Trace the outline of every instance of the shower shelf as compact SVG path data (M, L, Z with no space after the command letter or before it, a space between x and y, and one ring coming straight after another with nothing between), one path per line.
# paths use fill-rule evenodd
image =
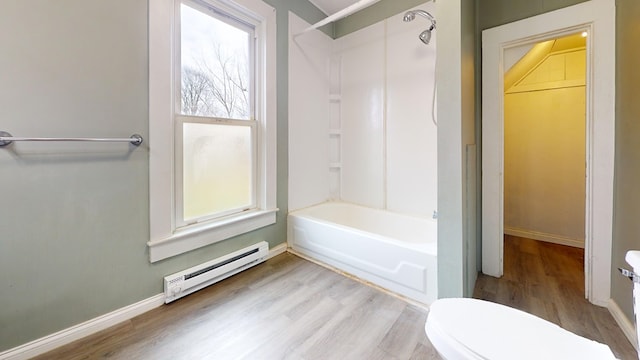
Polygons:
M329 102L332 103L340 103L341 101L341 95L339 94L330 94L329 97Z
M342 135L342 133L341 129L329 129L329 135L332 136L338 136Z
M331 162L333 163L329 163L329 168L332 169L336 169L336 168L338 169L342 167L342 164L339 162Z

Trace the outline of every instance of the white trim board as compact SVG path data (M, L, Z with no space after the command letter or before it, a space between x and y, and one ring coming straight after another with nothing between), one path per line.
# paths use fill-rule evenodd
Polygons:
M562 245L580 248L584 248L584 240L560 235L541 232L516 228L507 227L505 226L504 230L504 234L509 235L531 239L541 241Z
M503 273L503 250L502 241L504 232L503 197L503 145L504 137L503 120L504 76L503 65L505 49L555 38L583 30L588 31L587 48L587 162L585 229L585 280L586 296L592 303L605 306L610 298L611 256L613 217L613 173L615 142L615 0L592 0L575 5L483 31L482 36L482 136L483 140L482 159L482 272L499 278Z
M280 243L282 244L277 245L269 250L269 253L266 260L270 259L276 256L284 253L287 252L288 246L287 242Z
M610 299L607 305L607 307L610 313L627 338L636 350L638 349L637 336L636 330L634 325L626 316L622 311L616 302L612 299Z
M106 314L62 330L8 350L0 352L0 360L25 360L40 355L57 348L93 334L152 310L164 304L164 293L161 293L133 304L118 309ZM285 242L270 249L268 254L266 260L270 259L287 251L287 243Z
M42 354L59 347L80 339L147 312L164 304L164 292L141 301L87 321L41 338L0 353L0 360L25 360Z

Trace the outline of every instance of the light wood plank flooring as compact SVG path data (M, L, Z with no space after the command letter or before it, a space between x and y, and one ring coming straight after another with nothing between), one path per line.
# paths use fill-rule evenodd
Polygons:
M290 254L282 254L264 263L168 305L156 309L106 330L42 355L36 359L259 359L440 359L426 337L424 330L427 311Z
M290 254L283 254L262 264L171 304L156 309L106 330L43 355L36 359L342 359L440 359L424 334L427 311ZM480 275L474 293L475 297L515 307L542 317L578 334L609 345L620 359L636 359L635 352L606 309L592 305L584 299L583 250L508 236L505 245L505 276L500 279Z
M475 287L474 297L510 306L528 312L557 324L566 329L584 337L609 345L619 359L637 359L636 352L628 341L607 309L590 304L585 298L584 281L584 250L576 248L505 235L504 256L504 276L499 279L480 274Z

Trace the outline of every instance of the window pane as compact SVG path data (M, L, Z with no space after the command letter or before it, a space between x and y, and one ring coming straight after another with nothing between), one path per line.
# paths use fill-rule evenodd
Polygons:
M210 124L192 123L183 123L183 130L184 147L183 156L183 177L184 221L236 209L249 208L252 204L253 193L252 188L252 160L251 127Z
M228 25L233 19L226 19L227 22L186 5L182 3L181 8L181 114L188 115L241 119L251 119L251 76L249 63L251 35L244 23L236 22L239 27Z

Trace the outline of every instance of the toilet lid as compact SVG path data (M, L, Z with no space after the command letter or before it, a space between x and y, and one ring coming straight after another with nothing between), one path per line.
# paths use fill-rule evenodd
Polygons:
M522 311L501 305L481 300L456 298L456 299L439 299L431 305L427 321L432 333L427 332L430 338L434 333L441 337L447 337L447 342L452 343L464 353L474 354L480 359L489 359L493 360L506 359L578 359L583 360L592 359L602 360L615 358L609 347L605 345L579 336L561 328L557 325Z

